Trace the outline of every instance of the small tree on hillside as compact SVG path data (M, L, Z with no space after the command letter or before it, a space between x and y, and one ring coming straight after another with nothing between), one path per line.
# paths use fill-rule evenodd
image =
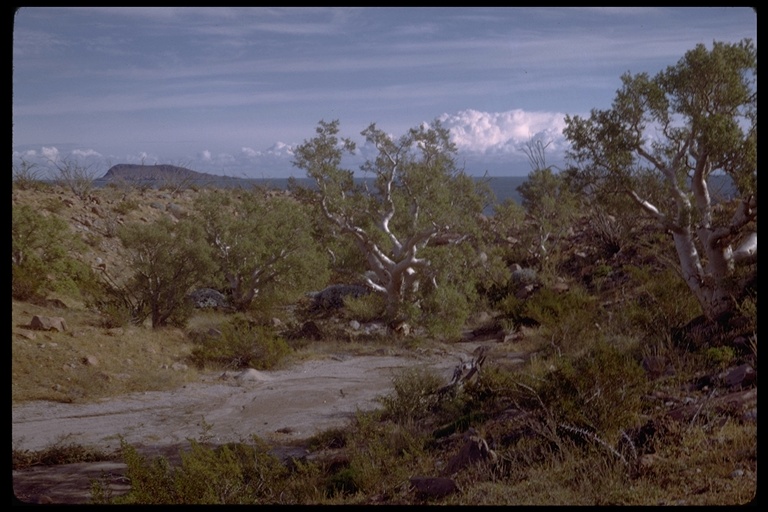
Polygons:
M564 134L573 145L569 156L578 166L570 171L594 189L624 194L673 238L682 275L701 305L704 315L712 321L735 307L733 297L739 296L756 271L757 241L756 150L757 146L756 69L756 49L749 39L736 44L714 43L710 51L703 44L686 53L680 61L652 78L645 73L622 76L623 85L609 110L592 110L589 118L567 116ZM735 184L738 195L734 201L716 203L710 188L710 177L718 173L729 176ZM747 279L737 279L739 267L752 267Z
M360 169L373 177L373 190L354 181L353 172L340 167L343 154L355 152L355 145L351 140L337 138L339 121L321 122L317 128L317 136L296 148L294 166L306 171L317 185L319 205L326 219L339 228L341 233L352 238L366 261L369 270L363 279L369 287L386 298L385 316L392 321L402 319L403 309L415 304L428 287L433 290L441 284L448 286L428 255L429 249L458 244L473 234L484 205L473 179L456 168L455 159L456 148L449 138L449 132L436 121L430 125L412 129L400 138L392 138L372 124L361 133L376 150L376 157L366 162Z
M250 191L230 190L212 190L200 196L196 203L196 215L205 232L206 240L213 250L213 257L224 285L230 295L232 306L239 311L246 311L256 299L264 303L285 303L295 299L309 290L324 286L328 278L328 257L313 239L311 230L312 224L306 207L292 198L283 196L270 196L266 191L255 189Z
M211 258L210 249L205 242L204 233L198 222L190 220L183 220L175 223L166 216L150 224L131 223L121 227L117 234L124 247L128 251L131 274L123 291L136 299L133 303L138 310L133 312L135 321L142 321L150 316L153 328L163 326L184 311L186 298L193 288L209 281L214 270Z
M542 270L554 271L558 261L557 252L563 238L572 226L579 213L579 202L576 194L571 191L563 175L553 172L552 167L546 165L545 154L546 145L538 141L528 143L525 151L529 158L531 169L526 181L518 188L529 224L533 229L528 234L531 240L529 252L539 264Z

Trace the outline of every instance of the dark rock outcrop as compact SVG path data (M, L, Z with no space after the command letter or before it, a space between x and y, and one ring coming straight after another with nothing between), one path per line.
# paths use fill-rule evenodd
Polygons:
M329 286L319 292L310 293L309 295L314 299L312 309L315 310L324 310L339 309L344 306L344 300L348 297L352 297L357 298L370 293L369 289L363 286L357 285L350 285L338 284Z

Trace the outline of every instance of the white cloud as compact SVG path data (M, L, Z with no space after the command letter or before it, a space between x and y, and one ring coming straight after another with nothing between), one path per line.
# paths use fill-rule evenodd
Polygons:
M241 154L247 158L255 158L261 154L257 151L251 148L247 147L242 147L241 150Z
M520 151L529 141L541 139L545 143L551 143L550 150L561 150L565 144L562 131L565 126L563 113L552 112L529 112L519 109L495 113L483 112L469 109L453 114L444 114L439 118L446 128L450 129L453 140L460 151L475 153L511 153Z
M103 156L100 153L92 149L82 150L84 149L76 149L71 152L72 156L84 158L92 157L99 158Z
M211 161L211 152L208 150L203 150L200 154L201 159L205 161Z
M43 158L52 162L58 161L59 157L59 150L55 147L42 147L41 154Z

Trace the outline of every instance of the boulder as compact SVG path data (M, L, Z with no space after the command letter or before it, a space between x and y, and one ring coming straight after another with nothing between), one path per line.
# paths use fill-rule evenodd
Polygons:
M368 294L370 291L367 287L358 285L350 285L338 284L329 286L318 292L314 292L309 294L314 300L312 308L315 310L322 310L339 309L344 306L344 300L348 297L352 297L357 298Z
M487 442L474 431L474 429L470 429L465 435L465 443L457 454L448 463L445 470L445 474L450 475L454 474L470 464L483 461L495 462L498 456L494 451L489 448Z
M37 330L49 331L54 330L59 332L63 332L67 330L66 320L62 317L52 317L36 315L32 319L30 326L32 329Z
M196 308L201 309L211 308L216 309L224 309L229 308L229 304L225 296L221 293L214 289L206 288L201 288L195 290L188 295L188 297Z
M425 498L436 498L446 496L458 490L457 484L450 478L442 477L431 477L413 476L410 480L411 485L420 497Z

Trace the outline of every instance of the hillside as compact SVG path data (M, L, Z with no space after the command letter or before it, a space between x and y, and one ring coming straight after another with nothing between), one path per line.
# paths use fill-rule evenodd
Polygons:
M741 317L736 331L716 334L747 339L741 352L714 345L712 331L696 330L700 346L688 345L675 333L695 315L695 305L642 230L608 258L586 223L577 223L563 238L557 279L515 290L501 305L521 314L504 317L494 310L474 312L461 339L435 340L419 335L367 335L350 311L312 317L299 307L288 309L269 323L281 335L300 325L307 338L291 339L291 352L277 371L286 371L291 365L321 360L348 367L357 356L440 362L438 376L416 374L401 382L398 393L378 403L389 413L380 418L358 421L320 437L319 449L287 425L242 426L311 451L324 461L307 479L307 489L343 489L321 497L324 503L391 504L733 504L748 502L756 492L757 398L756 318ZM197 311L185 327L107 326L102 315L75 294L62 292L27 301L12 300L12 399L15 410L33 410L42 419L49 401L51 411L78 411L124 403L129 392L164 402L154 392L187 398L189 391L224 386L217 376L234 378L230 367L195 367L190 356L202 334L220 331L232 317L221 311ZM62 186L13 187L12 203L64 221L72 237L84 242L71 256L117 281L129 275L126 256L115 234L118 225L184 218L203 189L179 186L141 187L116 178L110 185L77 192ZM403 485L411 476L441 475L461 485L448 496L425 497ZM435 390L449 383L451 366L463 367L482 359L482 368L463 390L434 402ZM365 389L366 379L358 375L352 383L328 374L322 391L342 401ZM247 397L236 387L238 407L255 408L259 390L280 391L268 372ZM444 475L447 464L474 446L482 450L478 464ZM29 321L36 315L66 318L67 328L64 332L34 330ZM14 451L14 465L41 466L37 454ZM216 436L217 430L203 419L186 429ZM290 397L278 396L271 408L296 402ZM512 246L518 241L504 232L500 242ZM192 418L196 410L188 406L180 416ZM155 417L152 422L160 434L165 424ZM194 176L171 168L169 176ZM481 346L491 347L479 357L473 351ZM529 269L521 269L518 278L535 274ZM305 502L315 503L316 494L305 494ZM379 380L376 392L390 392ZM238 425L236 408L228 424ZM348 492L350 480L360 492Z
M96 186L101 187L111 184L128 183L156 186L168 186L187 187L191 185L204 185L214 183L218 185L225 184L229 187L233 184L246 183L246 180L232 177L215 175L207 173L195 171L184 167L164 164L152 165L126 164L115 164L103 176L93 181Z

